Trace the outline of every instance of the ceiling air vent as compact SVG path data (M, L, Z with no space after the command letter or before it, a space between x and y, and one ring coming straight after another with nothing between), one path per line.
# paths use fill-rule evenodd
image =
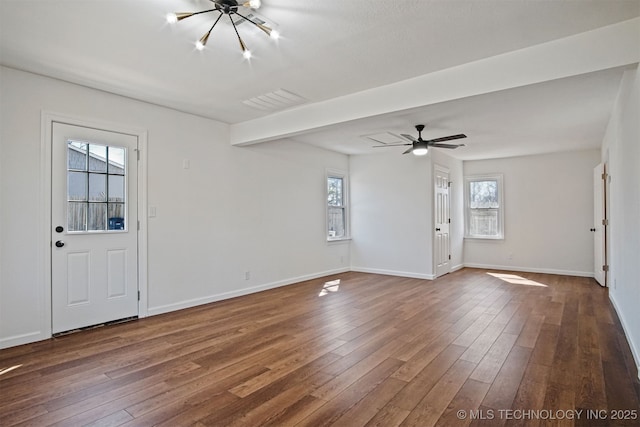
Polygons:
M298 95L283 89L278 89L278 90L262 95L242 101L244 104L253 108L265 111L274 111L281 110L303 104L308 101L306 99Z

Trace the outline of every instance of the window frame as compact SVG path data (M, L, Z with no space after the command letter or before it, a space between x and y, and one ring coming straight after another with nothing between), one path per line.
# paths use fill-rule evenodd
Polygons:
M349 176L347 172L341 170L327 169L325 175L324 186L325 190L324 194L325 206L325 237L327 242L338 242L351 240L350 231L350 220L349 197ZM344 221L344 236L332 237L329 233L329 217L331 208L339 208L343 209ZM329 197L328 181L332 178L337 178L342 180L342 205L338 206L329 205L328 201Z
M464 180L465 184L464 189L465 239L492 240L504 240L505 236L504 217L505 202L504 195L504 179L502 174L485 174L483 175L473 175L465 176ZM470 183L480 181L496 181L498 189L498 208L470 208ZM497 227L498 234L494 235L479 235L470 233L470 222L472 209L485 210L493 210L497 209L498 214L497 219L498 222Z

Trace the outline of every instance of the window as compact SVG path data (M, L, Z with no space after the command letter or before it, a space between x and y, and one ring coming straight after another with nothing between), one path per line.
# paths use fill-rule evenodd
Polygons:
M67 229L72 232L112 231L117 230L125 231L125 159L126 155L125 148L75 141L67 141Z
M343 173L330 171L327 175L327 240L340 240L348 238L348 182L347 175Z
M486 176L473 176L465 178L465 204L466 222L465 237L470 238L493 239L504 239L504 226L503 211L504 207L502 175L488 175Z

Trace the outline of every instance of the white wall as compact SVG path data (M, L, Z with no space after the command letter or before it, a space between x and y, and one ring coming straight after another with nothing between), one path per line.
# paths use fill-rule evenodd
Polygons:
M49 288L37 266L41 263L41 224L46 215L42 210L39 191L43 177L40 170L41 148L41 114L43 110L93 120L105 121L148 130L148 205L157 208L157 217L148 219L148 313L154 314L347 269L349 265L349 244L327 245L325 235L325 168L348 170L348 156L293 142L281 141L244 148L229 145L228 125L87 88L7 68L0 68L0 151L0 254L0 348L49 337L45 325L49 322L39 304ZM183 159L190 159L191 169L182 169ZM252 277L245 281L247 269Z
M351 261L353 270L420 278L432 279L434 274L433 261L433 163L449 168L453 179L462 180L462 162L441 154L430 154L426 157L403 155L395 151L390 153L351 156L350 162L352 229ZM456 222L452 216L452 260L454 266L462 263L462 236L460 230L462 219L461 214ZM460 197L452 195L452 211L459 212Z
M504 177L505 240L465 239L464 248L465 265L474 267L504 269L587 276L593 276L593 236L589 229L593 227L593 169L599 162L599 152L595 150L478 161L464 161L464 172L466 176L501 173Z
M640 372L640 259L640 166L640 72L636 69L625 72L611 119L602 145L602 160L607 161L611 178L609 196L609 208L610 230L609 237L610 270L609 281L609 295L615 306L635 358L636 364Z

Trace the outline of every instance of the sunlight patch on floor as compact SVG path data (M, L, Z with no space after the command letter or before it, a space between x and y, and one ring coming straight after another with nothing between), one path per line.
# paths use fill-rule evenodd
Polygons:
M522 277L517 275L500 273L487 273L487 274L512 284L524 285L531 286L548 287L547 285L528 279Z
M337 280L330 281L325 283L322 290L320 292L318 296L321 297L326 295L330 293L331 292L338 292L340 283L340 279L335 279Z
M11 367L5 368L0 369L0 376L2 375L10 372L21 367L23 365L21 364L19 365L15 365Z

